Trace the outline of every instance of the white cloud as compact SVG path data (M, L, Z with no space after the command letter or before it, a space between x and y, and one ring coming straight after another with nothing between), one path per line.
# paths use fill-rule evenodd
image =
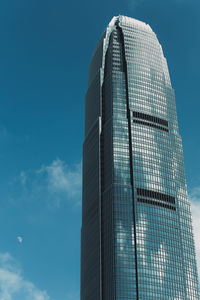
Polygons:
M9 253L0 253L0 300L13 300L17 299L30 300L50 300L50 299L46 291L42 291L36 287L33 283L23 278L21 269L18 264L14 259Z
M73 200L76 205L80 204L81 191L82 181L82 170L81 163L72 165L70 166L63 161L58 158L49 165L43 165L39 170L27 171L21 171L19 178L20 182L23 187L24 196L28 199L45 199L50 206L59 206L60 202L68 200Z
M81 164L74 165L73 167L69 167L66 163L57 158L57 159L53 161L51 165L47 166L42 166L42 168L38 171L36 172L41 173L42 173L47 176L47 180L48 188L51 193L66 193L66 196L72 198L77 196L80 195L81 189L81 183L82 179L81 170Z
M200 187L196 187L190 192L189 196L191 203L192 216L193 222L194 232L194 236L196 249L196 253L198 270L199 277L200 279Z

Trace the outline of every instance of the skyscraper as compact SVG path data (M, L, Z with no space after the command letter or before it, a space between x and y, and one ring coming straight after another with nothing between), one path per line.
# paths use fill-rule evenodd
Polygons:
M178 128L174 92L171 85L167 64L161 46L149 25L137 20L123 16L119 16L112 19L106 30L98 43L91 60L85 106L85 137L83 155L83 196L82 219L81 284L81 300L115 300L130 299L151 300L178 299L182 300L199 299L197 270L191 220L190 205L188 200L184 169L181 139Z

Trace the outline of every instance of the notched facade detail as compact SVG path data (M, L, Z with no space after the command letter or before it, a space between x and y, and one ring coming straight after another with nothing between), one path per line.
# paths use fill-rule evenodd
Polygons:
M181 137L178 130L174 93L171 84L165 57L155 34L148 24L123 16L119 16L112 19L97 46L93 55L90 66L85 109L85 137L83 155L83 187L81 265L81 300L131 300L135 299L146 300L154 299L161 300L169 299L192 300L199 300L197 271L191 220L190 205L188 199L185 179Z

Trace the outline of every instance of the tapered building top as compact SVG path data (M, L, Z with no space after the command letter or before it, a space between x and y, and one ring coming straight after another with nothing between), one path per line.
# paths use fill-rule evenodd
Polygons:
M113 18L99 41L93 54L89 69L88 86L85 103L85 137L83 155L83 182L81 280L81 300L104 300L139 299L144 300L161 299L199 300L197 270L191 221L190 204L188 199L182 150L182 143L178 127L174 92L172 88L166 60L163 54L162 48L150 26L140 21L123 16Z

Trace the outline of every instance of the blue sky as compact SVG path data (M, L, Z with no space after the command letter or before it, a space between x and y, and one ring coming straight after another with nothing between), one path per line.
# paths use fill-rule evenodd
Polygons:
M0 56L0 232L1 239L0 248L0 300L79 300L79 294L81 205L81 167L84 124L84 99L87 83L87 75L89 62L96 43L113 15L123 14L149 23L157 35L168 61L172 84L175 89L180 131L183 138L185 164L189 193L192 204L198 261L200 261L200 240L198 232L200 228L200 161L199 157L200 149L199 119L200 103L199 97L200 39L199 33L200 23L200 0L124 0L96 1L88 0L82 1L48 0L1 0L0 5L0 35L1 39Z

